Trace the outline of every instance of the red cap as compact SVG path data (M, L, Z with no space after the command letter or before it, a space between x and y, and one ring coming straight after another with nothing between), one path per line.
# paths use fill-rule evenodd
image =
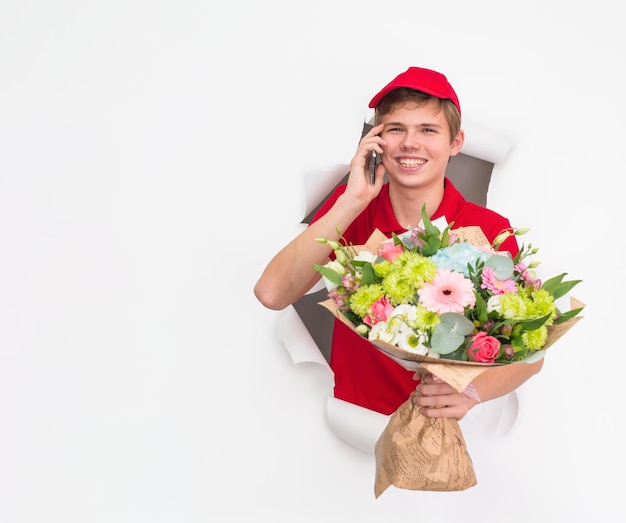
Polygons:
M411 67L399 75L382 89L380 92L373 97L369 104L369 108L375 108L386 94L395 89L403 87L418 90L436 97L444 99L450 99L461 114L460 104L457 95L445 76L442 74L433 70L416 67Z

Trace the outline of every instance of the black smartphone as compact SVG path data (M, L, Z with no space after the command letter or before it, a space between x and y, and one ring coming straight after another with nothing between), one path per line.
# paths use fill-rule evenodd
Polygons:
M376 166L381 162L380 158L377 152L376 151L372 151L369 161L369 166L370 182L373 186L375 183Z

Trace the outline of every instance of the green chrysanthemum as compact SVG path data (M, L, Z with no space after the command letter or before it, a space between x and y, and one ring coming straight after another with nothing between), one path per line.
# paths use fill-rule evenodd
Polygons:
M382 280L382 286L391 303L395 306L402 304L413 304L417 301L415 288L407 278L403 275L401 271L392 271Z
M548 328L544 325L535 330L522 333L522 340L526 348L533 350L539 350L543 347L546 342L548 333Z
M502 316L506 319L517 319L530 317L528 315L528 305L531 304L530 300L520 295L510 293L506 293L499 296Z
M379 284L371 284L373 285L360 286L358 290L350 297L349 304L353 312L362 318L370 313L370 308L374 302L384 296L384 292L382 286Z
M421 331L432 332L436 325L440 323L441 321L440 317L437 313L430 311L420 304L418 304L416 308L416 317L411 326L420 330Z
M432 280L435 276L437 272L437 266L431 259L414 252L410 251L402 254L398 257L398 259L402 265L402 270L403 272L416 289L421 288L424 282Z
M377 272L384 273L382 285L385 292L394 306L402 304L413 304L417 302L417 298L416 294L417 290L423 286L424 282L433 279L437 271L436 265L430 259L412 251L408 251L401 254L391 263L387 266L377 268Z
M550 293L543 289L533 290L531 298L533 305L532 307L534 316L542 317L548 314L552 315L546 324L548 326L553 323L553 318L556 313L556 308L553 297Z
M372 266L376 274L382 277L385 277L392 269L392 263L387 260L383 260L381 261L373 264Z

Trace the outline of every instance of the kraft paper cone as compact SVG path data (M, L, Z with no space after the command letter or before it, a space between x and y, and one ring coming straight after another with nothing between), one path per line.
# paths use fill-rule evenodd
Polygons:
M456 491L465 490L477 484L472 461L467 451L465 443L458 421L453 418L427 418L419 413L419 409L413 402L414 393L391 417L387 426L378 439L375 448L376 463L375 492L376 499L391 485L404 489L427 491Z

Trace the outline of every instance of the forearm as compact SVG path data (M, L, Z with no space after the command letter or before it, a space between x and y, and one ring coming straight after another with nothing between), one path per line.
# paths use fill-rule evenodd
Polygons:
M332 249L328 245L317 242L315 238L325 238L331 240L339 240L341 232L345 230L362 210L360 207L347 205L340 197L332 208L323 216L308 227L278 253L268 264L254 288L255 295L267 308L278 310L283 309L303 296L315 283L320 277L319 272L312 268L314 264L322 265L327 262Z
M312 265L325 263L331 250L328 246L315 241L315 233L307 228L275 256L266 267L254 288L255 295L263 305L271 309L280 310L295 302L309 290L319 278L320 274L313 269Z
M518 363L494 367L489 369L481 374L476 378L472 382L479 396L481 401L485 401L497 398L507 394L516 389L530 378L541 370L543 363L543 358L537 362L533 363Z

